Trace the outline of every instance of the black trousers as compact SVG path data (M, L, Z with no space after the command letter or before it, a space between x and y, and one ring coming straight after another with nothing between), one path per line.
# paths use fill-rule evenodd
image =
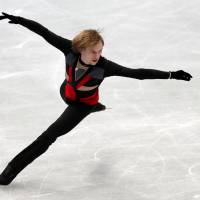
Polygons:
M88 115L95 110L95 106L86 105L83 104L79 104L75 105L69 105L56 121L52 124L33 142L17 155L8 163L17 174L35 159L45 152L49 147L51 144L55 142L57 138L67 133L75 127L82 120ZM60 92L63 99L65 102L63 87L61 86Z

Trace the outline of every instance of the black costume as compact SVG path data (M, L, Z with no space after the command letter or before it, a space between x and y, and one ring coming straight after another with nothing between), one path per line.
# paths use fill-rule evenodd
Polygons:
M152 69L133 69L124 67L106 59L102 55L96 65L87 65L87 70L80 70L76 71L77 62L83 63L80 59L80 54L75 53L72 48L72 42L55 34L40 24L34 21L20 17L11 16L4 13L4 16L1 16L0 19L9 18L11 23L19 24L42 36L46 41L58 49L64 54L66 62L66 78L63 82L60 88L60 93L62 98L68 105L68 106L59 118L51 125L31 144L27 147L14 158L11 160L6 168L2 173L0 177L0 184L5 185L9 184L16 176L24 168L36 158L46 151L48 148L58 137L67 133L71 130L83 119L92 112L106 109L104 108L106 107L98 102L99 98L98 89L104 78L112 76L120 76L134 78L142 80L143 79L168 79L170 75L176 75L171 73ZM87 87L95 87L89 91L79 90L82 86Z

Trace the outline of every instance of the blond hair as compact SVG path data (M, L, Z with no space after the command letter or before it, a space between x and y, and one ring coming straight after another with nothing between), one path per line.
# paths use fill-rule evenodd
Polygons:
M80 53L80 51L88 47L91 47L96 45L97 43L102 42L103 46L104 45L104 41L101 35L100 36L100 32L99 30L91 29L87 29L80 32L80 33L73 38L72 43L72 47L75 52Z

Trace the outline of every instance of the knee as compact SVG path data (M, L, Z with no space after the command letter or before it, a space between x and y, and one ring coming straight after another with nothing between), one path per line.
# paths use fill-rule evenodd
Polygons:
M57 137L53 135L49 134L47 133L49 132L45 132L43 133L37 138L37 142L44 144L50 145L56 141Z

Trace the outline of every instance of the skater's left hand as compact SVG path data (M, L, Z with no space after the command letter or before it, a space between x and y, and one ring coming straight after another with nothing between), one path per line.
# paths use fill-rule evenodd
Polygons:
M9 22L7 23L14 24L18 24L19 17L17 16L12 15L2 12L2 15L0 16L0 20L7 19L9 19Z
M183 71L184 70L178 70L180 71L171 72L171 79L175 79L180 80L190 81L192 79L190 78L194 78L188 73Z

